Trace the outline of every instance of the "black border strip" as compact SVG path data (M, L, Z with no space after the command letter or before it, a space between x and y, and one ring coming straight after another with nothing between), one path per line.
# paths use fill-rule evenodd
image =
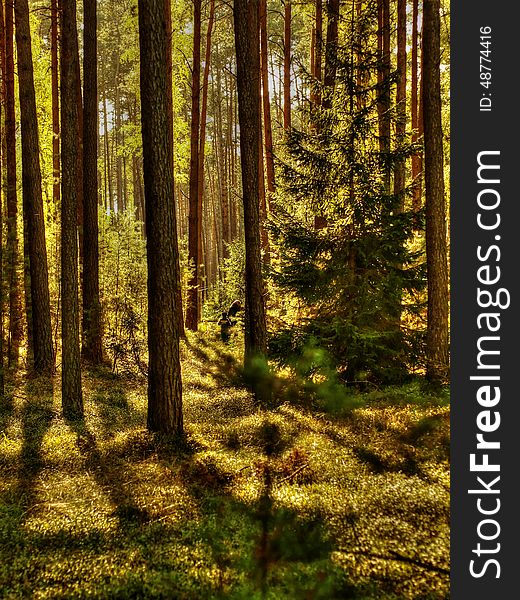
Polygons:
M519 203L520 149L517 87L516 42L519 37L516 3L453 0L451 4L451 327L452 511L451 550L452 568L451 587L453 600L507 599L519 597L517 580L520 568L517 564L519 532L518 500L520 431L520 394L516 374L520 374L518 308L516 286L520 238ZM483 433L483 440L500 442L500 449L477 449L477 434L482 432L478 425L491 431ZM483 465L487 453L489 464L499 467L500 471L470 471L470 454L475 454L475 463ZM480 45L483 27L491 27L489 55L479 53L487 47ZM479 154L483 152L497 152L501 154L480 154L481 163L501 167L496 170L482 168L478 177ZM482 292L478 303L478 288L488 291L499 306L484 307L490 296ZM481 73L491 72L491 84L487 87L482 85ZM480 68L481 56L490 59L491 71ZM478 226L479 212L482 225L493 226L499 213L500 224L488 230ZM481 205L493 206L493 198L500 202L495 209L479 209L479 192ZM495 313L498 317L481 317L479 330L477 317L484 313ZM481 282L497 278L499 267L500 279L494 284ZM500 400L495 402L498 393L496 387L500 387ZM478 365L479 340L482 353ZM500 327L492 333L488 327ZM510 293L510 306L505 308Z

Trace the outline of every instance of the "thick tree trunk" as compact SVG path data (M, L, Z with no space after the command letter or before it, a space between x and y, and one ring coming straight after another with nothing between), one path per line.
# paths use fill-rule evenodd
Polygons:
M24 216L26 223L30 279L30 295L34 369L37 373L51 375L54 364L48 280L47 254L45 239L45 227L43 210L37 117L32 60L28 0L16 0L14 4L16 24L16 34L22 143L22 180Z
M181 370L179 352L179 306L176 292L180 284L180 276L175 207L172 201L174 188L173 171L173 151L168 129L168 115L167 48L164 0L139 0L140 78L142 132L144 156L144 178L146 205L148 283L148 338L149 360L148 391L148 417L147 422L149 430L169 434L182 434L183 430Z
M428 287L427 371L427 378L434 383L446 381L448 374L448 300L448 274L446 240L446 209L444 193L444 172L443 139L441 111L440 66L440 0L424 0L423 58L424 80L424 115L426 218L426 244Z
M20 281L18 272L19 260L18 215L17 188L16 138L15 93L14 64L13 21L13 2L5 2L5 70L4 74L5 98L5 114L4 118L5 130L5 152L7 224L7 246L6 250L7 268L7 275L9 290L9 318L8 355L8 366L16 367L18 361L19 349L23 335L23 326Z
M283 78L283 125L285 130L290 129L291 125L291 23L292 17L291 0L284 0L284 55Z
M83 339L82 356L92 364L101 364L103 359L102 339L101 309L99 291L98 209L97 162L98 134L97 57L97 38L96 34L97 16L97 0L84 0L84 104L83 127L83 201L84 205L83 218L84 227L83 298Z
M237 68L238 102L240 129L240 153L242 172L242 179L246 257L246 314L245 359L246 369L256 357L265 357L267 349L267 342L260 240L259 195L260 103L259 93L260 85L259 36L257 3L252 0L234 0L234 21ZM262 399L262 385L258 381L254 388L258 399Z
M186 318L186 327L195 332L198 327L198 321L200 297L200 275L202 256L200 252L202 231L202 216L199 209L199 141L200 119L200 73L201 51L201 0L194 0L194 32L192 78L191 119L191 145L189 195L189 228L188 253L190 265L193 270L188 284Z
M61 149L62 182L61 197L61 274L62 296L62 405L64 415L69 418L82 418L83 408L81 380L78 288L78 234L77 230L78 200L78 176L81 166L78 154L78 140L77 65L78 53L77 49L76 0L68 0L62 3L61 20L61 69L60 73L61 127L62 140Z

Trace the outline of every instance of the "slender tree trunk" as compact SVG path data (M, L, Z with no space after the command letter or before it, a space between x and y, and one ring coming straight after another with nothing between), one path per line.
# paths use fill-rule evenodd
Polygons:
M237 65L238 104L240 128L240 159L241 157L246 263L246 323L245 346L245 365L249 370L255 357L265 357L267 349L266 320L265 313L260 240L259 197L259 187L260 103L259 93L260 85L259 36L257 3L252 0L234 0L234 24ZM256 395L259 400L265 399L266 391L262 389L261 382L257 381L254 386Z
M62 136L61 153L62 180L61 201L61 275L62 297L62 405L64 415L69 418L83 418L83 405L81 379L78 290L78 235L77 231L78 199L78 175L81 168L77 137L78 127L77 74L78 44L76 22L76 0L68 0L62 3L61 20L61 75L60 79L61 105L61 132Z
M6 94L6 86L5 82L6 72L5 47L5 22L3 2L0 0L0 74L1 78L0 93L0 224L2 228L0 231L0 265L3 265L3 218L4 218L3 207L4 174L5 170L4 165L6 157L5 122ZM4 279L3 272L0 276L0 399L3 400L5 391L4 382Z
M323 99L319 98L324 108L331 109L336 77L336 63L338 40L338 30L340 3L339 0L327 0L327 13L328 17L325 50L325 62L323 80ZM327 226L328 222L327 217L323 214L323 210L318 210L319 214L315 215L314 222L314 229L319 230ZM318 61L321 76L321 53ZM319 15L320 20L323 18Z
M148 281L148 337L149 359L148 394L148 429L167 434L182 434L183 430L181 370L180 366L179 347L178 311L183 309L176 300L176 290L180 285L180 275L175 208L172 200L174 187L173 170L173 151L168 129L168 89L166 64L168 52L165 19L164 0L139 0L140 77L142 132L144 156L144 176L146 203Z
M114 199L112 183L111 161L110 152L110 142L108 128L108 113L106 92L103 88L103 112L104 134L104 142L105 162L107 174L108 192L108 207L111 215L113 215L115 207L114 204Z
M404 144L406 136L406 79L407 63L406 40L406 0L398 0L397 5L397 70L398 76L396 90L396 103L397 107L396 126L396 140L398 145ZM406 184L406 162L404 158L398 158L394 168L394 193L396 197L396 203L397 209L400 213L404 208L404 192Z
M39 143L30 33L28 0L15 0L14 6L16 23L16 34L22 143L22 179L24 218L26 219L27 247L29 260L31 320L33 339L33 351L34 369L36 373L50 375L54 365L48 279L47 254L46 248L39 153Z
M83 237L83 215L84 211L83 206L83 134L83 106L81 80L79 50L79 46L77 40L77 31L76 36L74 67L75 87L77 110L77 133L76 144L78 159L78 171L76 183L77 205L77 223L79 250L80 278L82 278L82 272L84 252Z
M336 69L338 38L338 28L340 12L340 0L327 0L327 11L328 19L325 51L324 86L324 90L323 107L330 109L332 106L332 98L334 91L336 76Z
M7 210L7 274L9 289L9 325L8 348L8 365L14 367L18 364L19 349L23 335L23 326L20 281L18 272L19 260L17 181L16 148L15 84L14 73L13 14L13 2L5 2L5 70L4 74L5 96L5 113L4 117L5 133L6 202Z
M378 22L379 26L378 33L379 46L378 75L378 82L379 86L378 101L379 129L379 144L382 155L387 155L390 151L390 131L391 127L390 118L390 86L389 79L391 70L390 41L390 0L378 0ZM385 188L389 193L391 177L390 170L387 168L385 172L384 179Z
M285 130L291 129L291 23L292 17L291 0L284 0L284 57L283 80L283 96L284 100L283 119L283 125Z
M230 179L228 171L228 143L230 135L230 121L227 122L226 136L224 132L222 110L220 98L222 98L221 69L217 69L217 73L216 77L217 83L217 112L216 119L219 142L217 148L219 161L221 210L222 236L222 251L221 255L223 259L229 258L229 251L228 246L230 242L229 187L229 183ZM230 88L226 87L229 93L231 93ZM225 77L225 85L227 81L227 77ZM229 109L227 112L229 116Z
M52 107L53 155L53 201L55 210L58 210L60 199L60 149L59 136L60 132L59 127L59 73L58 50L58 0L51 0L51 75L52 97Z
M260 134L259 141L259 152L258 150L259 166L258 170L259 176L259 209L260 227L261 247L263 264L267 266L270 262L270 253L268 233L265 225L267 217L267 208L265 182L264 159L263 154L264 146L262 142L262 107L260 107L259 114L259 130ZM261 66L262 58L260 52L260 76L258 82L259 87L258 92L259 100L262 96L262 71ZM260 22L260 9L259 11L259 24ZM260 37L261 35L259 30Z
M419 120L418 116L419 110L418 77L418 10L419 0L413 0L412 5L412 30L411 53L411 96L410 96L411 110L412 143L417 144L419 140L419 135L418 131L419 125ZM413 212L416 213L420 210L421 202L420 183L419 154L415 152L412 156L411 175L413 188L412 205ZM415 226L417 228L418 224L416 219Z
M198 159L198 214L202 216L203 212L204 180L205 162L204 163L205 152L208 91L209 74L211 57L211 38L213 26L215 9L215 0L210 0L210 8L206 40L205 62L203 75L202 94L202 103L200 121L199 146ZM197 322L199 322L201 317L201 304L199 301L198 306ZM199 249L199 256L203 257L201 246Z
M194 37L192 75L191 124L191 145L190 168L189 199L189 229L188 252L190 265L193 270L188 285L186 320L186 327L195 332L198 327L198 322L200 295L200 265L202 258L200 251L201 247L202 225L202 216L199 209L199 147L200 113L200 73L201 51L201 0L194 0Z
M268 47L267 24L267 4L266 0L260 0L259 5L260 38L261 48L261 68L262 90L264 129L265 150L267 183L267 189L268 193L267 202L268 209L270 210L270 199L275 190L275 178L271 113L269 93L268 72Z
M321 105L321 92L319 88L322 82L322 63L323 41L323 0L315 0L316 5L315 12L315 23L313 41L312 64L311 75L315 81L311 92L311 112L314 107ZM316 85L316 90L314 87Z
M84 84L83 154L84 250L83 275L83 340L82 353L84 358L93 364L101 364L103 359L102 338L101 309L99 294L98 203L97 168L98 126L97 61L97 0L84 0Z
M167 48L167 89L168 111L168 131L172 148L172 167L174 171L174 156L173 152L174 144L174 125L173 102L173 75L172 52L172 32L171 9L171 0L164 0L164 4L166 24ZM185 333L184 328L184 323L182 305L182 289L180 285L176 291L176 301L180 308L177 312L179 320L178 327L180 336L184 337ZM173 190L173 194L171 201L176 210L175 194Z
M424 72L424 108L426 219L426 244L428 287L427 369L427 377L433 383L440 383L446 380L448 375L448 302L449 298L446 238L446 209L444 193L444 168L440 78L440 0L424 0L423 68Z

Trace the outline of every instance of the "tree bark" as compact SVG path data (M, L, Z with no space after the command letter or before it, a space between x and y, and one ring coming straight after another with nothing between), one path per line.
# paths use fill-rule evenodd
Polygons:
M14 6L16 25L16 35L22 143L22 182L24 217L27 223L27 252L29 260L31 320L33 339L33 365L36 373L51 375L54 364L50 310L47 257L39 155L39 142L30 33L28 0L15 0Z
M61 194L61 274L62 296L62 405L64 415L69 419L83 418L83 405L81 381L78 288L78 233L77 226L78 204L78 176L81 166L77 138L78 126L77 75L78 44L76 22L76 0L68 0L61 5L61 68L60 72L61 128L62 139L61 150L62 183Z
M261 50L261 69L262 91L264 130L264 137L268 196L267 197L267 209L270 210L270 199L275 190L275 177L273 145L271 113L269 93L268 70L268 46L267 23L267 4L266 0L260 0L259 5L260 38Z
M3 229L3 220L4 216L3 205L4 175L5 172L4 165L6 157L6 146L4 120L6 100L6 86L5 81L6 71L5 48L5 23L3 2L0 0L0 73L1 77L0 96L0 201L0 224ZM4 382L4 279L3 274L0 277L0 399L3 400L5 391ZM3 265L3 254L4 250L3 241L3 234L0 230L0 265Z
M419 47L418 34L418 0L413 0L412 7L412 30L411 53L411 97L410 95L411 111L412 143L416 144L419 140L419 105L418 82L418 51ZM411 176L413 188L412 203L412 209L415 214L420 210L421 204L421 185L422 169L421 165L420 152L412 154ZM418 227L417 218L415 224L416 230Z
M174 126L173 103L173 75L172 52L172 31L171 8L171 0L164 0L164 5L166 24L167 46L167 89L168 111L168 130L170 138L170 142L172 147L172 169L174 170L174 155L173 151L174 145ZM180 308L177 312L179 319L178 327L180 336L185 337L182 304L182 290L180 285L176 291L176 302ZM175 198L175 192L173 189L173 194L171 201L174 206L176 205Z
M259 154L261 134L260 129L260 100L259 96L260 80L258 11L256 2L252 0L234 0L234 22L237 65L238 106L240 129L240 154L242 174L246 263L246 322L245 345L245 366L249 369L254 358L266 356L267 342L260 240L259 197ZM258 381L254 387L258 400L262 399L262 387Z
M179 352L179 307L176 291L180 284L180 276L175 207L172 201L174 188L173 167L173 151L168 128L167 47L164 0L139 0L140 80L142 133L144 156L144 181L146 204L147 250L148 278L148 338L149 360L148 391L148 412L147 425L150 430L167 434L182 434L183 430L181 370Z
M58 0L51 0L51 76L52 98L52 124L53 138L52 142L53 152L53 202L56 210L58 209L60 198L60 148L59 137L60 133L59 122L59 73L58 50Z
M327 28L325 52L324 85L324 90L323 107L329 109L332 107L332 98L334 91L336 76L336 68L338 37L338 28L340 12L340 0L327 0L327 13L328 17Z
M101 364L103 360L101 310L99 291L98 194L97 175L98 117L97 72L97 4L96 0L84 0L84 104L83 127L83 198L84 208L83 221L84 233L83 292L83 336L82 355L91 364Z
M74 71L75 83L75 90L77 109L77 126L76 149L78 157L78 170L76 183L77 205L77 223L79 250L80 277L82 277L82 270L84 253L83 242L83 215L84 211L83 206L83 171L82 167L83 161L83 104L79 52L79 48L77 34L77 26L76 24L75 45ZM61 4L64 1L60 0Z
M292 17L291 0L284 0L284 56L283 79L283 96L284 100L283 117L283 125L285 130L290 129L291 125L291 23Z
M424 111L426 222L426 244L428 287L427 367L427 378L433 383L442 383L448 378L448 349L448 274L446 240L446 209L444 193L444 168L440 78L440 0L424 0L423 58L424 80Z
M192 78L191 119L191 138L189 200L189 226L188 253L190 265L193 270L188 284L186 318L186 327L195 332L198 328L198 321L200 297L200 274L202 257L201 253L202 237L202 217L199 207L199 141L200 119L200 73L201 51L201 0L194 0L194 32Z
M315 13L314 44L311 74L317 85L317 89L311 92L311 110L321 104L321 92L319 88L322 82L322 63L323 41L323 0L315 0L316 4Z
M227 130L224 135L223 119L221 101L222 96L221 69L217 67L217 73L216 78L218 99L216 103L217 107L216 123L218 134L217 154L219 161L219 177L221 204L222 246L222 251L221 255L223 259L229 258L230 228L229 201L229 185L230 177L228 177L229 162L228 159L228 143L230 136L230 121L227 122ZM232 93L230 88L226 88L228 91L228 95ZM226 75L223 83L227 83ZM229 120L229 111L227 111L228 117Z
M16 148L15 82L14 73L13 12L13 2L6 2L4 18L5 22L5 68L3 82L5 89L5 114L4 118L5 128L5 154L7 223L7 246L6 250L7 268L7 275L9 290L9 314L8 357L8 366L16 367L19 355L19 349L23 335L23 327L21 297L20 280L18 272L19 260L17 181Z
M379 148L383 157L389 153L390 149L390 89L389 79L391 70L390 43L390 0L378 0L378 78L379 89L378 94L379 143ZM387 192L390 192L390 180L391 182L390 170L386 168L384 178L384 184Z
M197 212L202 220L203 210L204 182L205 161L204 163L205 152L208 91L209 74L211 57L211 38L213 26L215 9L215 0L210 0L210 8L206 40L205 60L203 76L202 93L202 101L200 123L198 161L198 205ZM201 316L201 304L199 301L198 305L197 324L200 320ZM199 256L203 257L202 249L202 245L199 248Z
M406 79L407 63L406 40L406 0L398 0L397 5L397 72L396 101L396 123L395 127L396 135L396 143L400 145L404 144L406 135ZM398 158L394 168L394 193L396 197L396 206L398 211L402 212L404 208L404 192L406 184L406 162L404 158Z

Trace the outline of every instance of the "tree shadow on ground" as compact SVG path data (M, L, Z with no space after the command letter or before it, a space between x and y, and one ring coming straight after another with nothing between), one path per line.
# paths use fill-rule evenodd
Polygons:
M26 398L21 413L21 421L23 441L19 459L20 463L18 475L18 484L16 494L24 507L28 510L34 503L36 498L35 483L45 466L41 453L42 442L55 416L53 405L53 391L52 382L45 380L32 380L26 384Z
M113 516L117 517L121 528L123 529L147 522L150 517L145 507L140 506L133 496L131 487L132 477L128 469L128 458L135 458L135 452L128 457L124 453L118 452L109 453L101 451L95 435L84 420L71 420L66 422L76 436L76 445L84 461L85 470L92 474L100 489L107 494L114 507ZM108 392L104 386L93 395L92 402L97 405L103 439L109 437L119 431L123 431L142 419L142 414L129 406L124 390L120 387L116 387Z

